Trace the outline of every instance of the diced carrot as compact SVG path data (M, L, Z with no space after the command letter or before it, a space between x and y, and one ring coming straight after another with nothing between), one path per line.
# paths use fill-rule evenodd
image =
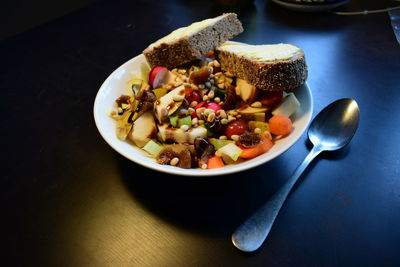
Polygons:
M266 136L262 136L262 142L253 147L247 148L240 148L244 151L240 154L240 158L249 159L253 158L257 156L267 152L273 145L272 141L268 138Z
M210 169L219 168L224 167L224 164L221 158L217 156L216 156L209 158L207 162L207 168Z
M269 123L270 132L273 134L278 135L286 135L290 133L292 129L292 122L289 117L282 115L275 115L270 119L268 123Z

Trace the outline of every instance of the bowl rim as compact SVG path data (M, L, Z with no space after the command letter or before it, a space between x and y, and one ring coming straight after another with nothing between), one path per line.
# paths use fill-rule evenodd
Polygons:
M106 87L114 77L129 65L144 59L143 53L130 59L113 71L100 86L95 98L93 108L93 114L96 126L101 136L113 149L126 158L137 164L150 169L170 174L184 176L196 176L201 177L225 175L239 172L250 169L271 161L285 152L297 142L304 133L310 124L314 106L312 94L311 90L307 83L301 86L307 91L305 96L310 104L306 108L301 116L305 116L305 123L301 125L300 131L297 131L295 136L291 136L292 140L290 144L283 147L284 148L271 156L264 158L259 158L260 156L235 165L227 166L223 168L202 170L198 168L192 169L184 169L168 165L163 165L159 164L154 161L143 161L139 158L135 158L133 154L138 154L118 147L116 142L126 142L119 140L115 135L115 139L111 140L106 136L105 131L102 126L101 121L105 117L112 120L105 111L104 107L100 107L100 101L101 95L105 93ZM137 151L142 157L151 158L145 155L146 152L141 149L131 144L129 145ZM110 100L110 109L113 103ZM293 131L291 135L295 134Z

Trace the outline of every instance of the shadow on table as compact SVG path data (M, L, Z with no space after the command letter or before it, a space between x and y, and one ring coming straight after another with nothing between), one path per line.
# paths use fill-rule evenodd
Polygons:
M140 202L144 207L165 221L193 231L227 236L248 216L260 205L264 202L277 190L288 175L288 170L285 170L285 160L281 158L276 159L271 162L250 170L234 174L223 176L201 177L188 177L172 175L153 171L135 164L126 159L120 158L121 175L124 182L134 198Z
M227 236L254 211L274 194L292 173L294 169L287 169L287 159L284 155L272 161L250 170L224 176L196 177L177 176L153 171L135 164L128 160L121 157L119 161L122 179L134 199L155 215L172 224L197 232L205 232L210 234ZM340 160L346 157L350 150L348 146L338 151L330 152L324 152L315 160L311 164L300 179L296 187L300 185L302 181L312 169L314 164L318 163L319 158L331 160ZM306 141L306 146L311 149L310 141Z

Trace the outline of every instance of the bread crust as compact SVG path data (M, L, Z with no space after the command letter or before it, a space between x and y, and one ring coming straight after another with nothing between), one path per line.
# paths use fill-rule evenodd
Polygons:
M277 91L291 91L305 83L308 75L307 67L303 50L298 51L292 58L285 60L281 60L264 63L257 62L240 55L224 50L216 48L215 54L221 65L222 70L231 72L235 76L248 81L251 84L262 90Z
M243 28L235 13L222 14L223 18L214 24L207 27L188 37L183 37L172 42L162 43L154 47L149 47L144 50L143 53L151 67L158 66L164 66L170 69L190 62L194 60L199 59L209 51L213 50L218 46L242 32L243 32Z

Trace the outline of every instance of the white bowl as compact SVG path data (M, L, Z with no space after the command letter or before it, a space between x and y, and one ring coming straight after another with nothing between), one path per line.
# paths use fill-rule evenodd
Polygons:
M155 159L149 157L146 152L124 141L119 140L116 136L115 123L113 119L109 117L109 111L113 106L114 101L122 94L129 94L131 89L127 82L140 73L141 66L147 63L143 55L139 55L125 63L117 69L107 78L98 91L94 104L94 116L96 125L99 131L102 136L110 146L122 155L136 163L149 168L155 170L172 174L190 176L204 176L223 175L246 170L267 162L273 159L281 154L291 147L301 136L307 128L312 116L313 104L311 92L307 84L297 88L294 92L301 105L294 118L293 124L294 128L293 132L288 136L278 141L268 152L257 157L239 164L217 169L201 170L203 169L184 169L168 165L161 165L156 163Z

